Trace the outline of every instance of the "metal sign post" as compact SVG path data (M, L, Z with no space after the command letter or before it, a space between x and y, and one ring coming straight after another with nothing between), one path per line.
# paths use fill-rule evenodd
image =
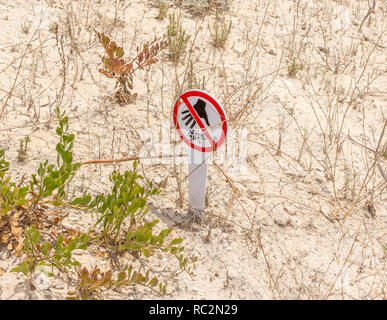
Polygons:
M190 149L188 156L188 167L189 197L189 201L190 211L195 214L197 211L202 219L205 207L205 196L207 172L207 157L203 158L203 154L195 149Z
M202 218L205 208L205 196L207 169L207 160L210 154L218 148L226 139L228 126L226 116L224 110L218 102L206 92L199 90L188 90L181 95L176 101L173 108L173 121L177 131L184 142L190 147L188 156L189 188L189 199L190 211L195 213L197 210Z

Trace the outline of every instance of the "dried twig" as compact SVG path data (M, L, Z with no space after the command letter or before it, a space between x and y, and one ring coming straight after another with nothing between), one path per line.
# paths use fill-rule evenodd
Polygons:
M89 164L104 164L121 162L138 160L149 159L171 158L178 157L183 157L187 155L185 154L179 154L177 155L161 155L155 156L143 157L135 156L117 159L99 160L90 160L79 163L82 165Z

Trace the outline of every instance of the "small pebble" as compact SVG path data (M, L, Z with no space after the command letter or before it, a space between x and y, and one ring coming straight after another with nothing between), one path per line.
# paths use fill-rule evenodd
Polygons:
M63 290L65 288L63 284L56 284L54 287L59 290Z
M77 221L78 219L78 217L73 215L68 218L72 221Z
M49 280L47 276L44 273L40 273L32 282L34 286L38 289L42 290L46 290L49 289Z
M277 55L277 52L275 48L270 48L269 53L271 55Z
M235 46L234 51L239 54L243 54L244 50L241 48L236 47Z
M316 182L321 184L323 181L323 180L319 178L315 178L315 180Z
M319 46L318 49L320 51L324 53L330 54L328 53L330 52L329 48L324 48L326 47Z

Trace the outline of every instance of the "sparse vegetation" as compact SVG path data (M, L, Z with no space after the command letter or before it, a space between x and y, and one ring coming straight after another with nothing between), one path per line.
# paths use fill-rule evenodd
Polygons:
M183 28L180 19L178 19L174 13L169 15L169 24L167 27L167 31L169 51L169 57L174 63L178 64L185 53L190 36L186 32Z
M386 112L386 11L384 2L373 0L324 1L276 0L248 1L174 0L124 1L118 0L82 1L42 1L32 7L24 1L0 4L3 31L0 44L0 299L157 299L162 295L172 299L387 299L385 263L387 258L385 229L387 173ZM228 134L224 145L209 156L207 169L206 208L202 221L190 219L188 200L187 148L173 128L171 110L181 93L188 89L205 90L218 101L228 117ZM219 126L210 115L210 127ZM211 110L206 100L205 112ZM196 255L201 264L194 263Z
M185 87L182 91L193 89L205 90L206 88L206 78L204 74L201 78L198 74L198 72L194 67L194 63L193 61L189 61L189 66L187 74L187 83Z
M31 24L31 22L29 21L24 21L21 25L21 29L22 33L27 34L30 32Z
M106 54L101 57L103 68L98 71L109 78L116 80L115 91L114 96L118 102L128 104L133 102L137 98L137 93L130 93L133 88L134 74L139 69L143 69L150 66L158 61L156 57L157 54L166 47L167 42L162 40L160 42L156 37L152 42L148 42L137 48L137 56L129 62L125 62L123 58L124 54L124 49L118 45L108 37L102 33L96 32L99 41L104 47Z
M210 25L208 26L213 44L216 48L225 48L231 29L232 25L232 21L230 19L229 23L224 22L224 18L220 16L220 15L217 11L216 16L216 17L213 24L213 28L212 31Z
M294 57L292 57L289 62L288 67L288 75L291 77L296 77L298 72L303 69L303 65L297 61L298 60Z
M30 137L28 136L23 139L20 139L20 145L18 151L18 160L19 162L23 162L27 159L28 153L28 144L30 141Z
M157 17L159 20L163 20L167 17L168 11L168 5L166 1L161 0L157 0L158 12Z
M229 10L231 5L232 0L178 0L174 2L176 2L184 8L188 9L193 15L198 16L202 16L207 14L212 11L223 12Z
M40 164L37 174L33 174L30 183L19 187L5 175L9 168L9 163L4 160L4 150L0 150L0 198L1 208L0 225L2 226L0 234L0 243L8 244L7 248L19 256L22 248L26 256L19 266L13 267L12 272L21 272L28 277L32 289L34 287L31 281L33 273L40 271L50 278L55 276L54 268L58 272L68 274L72 268L78 268L78 279L75 296L68 297L82 299L93 298L96 288L139 284L153 288L157 286L160 294L166 294L166 284L159 281L157 276L149 277L149 270L144 275L139 271L132 272L133 266L123 268L118 274L116 280L112 280L112 269L101 275L98 268L90 272L73 258L73 251L79 249L86 250L90 244L99 245L119 255L129 251L136 260L142 255L149 259L156 251L171 254L177 258L181 271L191 272L190 261L183 254L182 238L176 238L166 243L166 239L171 232L170 228L162 230L157 234L153 232L159 220L153 219L149 223L147 201L150 196L156 194L158 190L151 181L144 187L138 182L144 178L136 173L137 162L134 162L133 171L126 171L123 175L114 170L110 178L113 185L110 195L98 194L94 198L89 194L70 200L65 190L80 167L80 163L73 163L73 142L76 135L68 133L68 117L57 108L57 114L59 125L56 132L59 137L59 142L56 147L57 155L57 164L49 164L48 160ZM99 213L99 217L93 228L87 233L67 228L64 233L59 233L58 229L63 227L60 222L64 218L58 217L49 221L47 211L51 206L58 207L71 207L87 212L95 211Z

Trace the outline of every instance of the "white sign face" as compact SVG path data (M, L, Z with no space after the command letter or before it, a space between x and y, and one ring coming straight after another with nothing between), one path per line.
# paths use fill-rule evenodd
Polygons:
M193 149L202 152L211 152L216 150L225 140L228 128L226 116L224 111L220 104L212 97L208 93L198 90L190 90L183 93L177 100L174 105L173 112L173 118L174 124L181 138Z

